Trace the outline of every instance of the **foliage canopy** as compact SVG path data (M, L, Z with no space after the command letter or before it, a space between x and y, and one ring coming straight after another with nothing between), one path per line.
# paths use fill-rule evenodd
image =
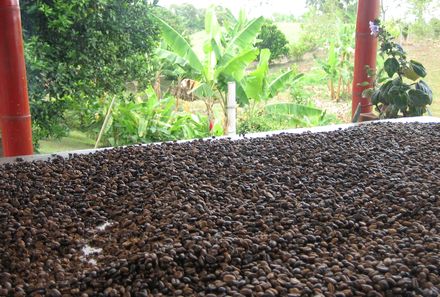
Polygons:
M150 4L146 1L138 0L123 1L115 0L80 0L62 1L42 0L38 1L22 0L21 5L31 108L33 119L34 141L51 136L62 136L67 129L63 116L67 108L75 108L82 124L88 123L98 99L110 94L115 94L123 91L126 82L135 81L146 83L152 72L150 58L157 41L159 34L149 17Z

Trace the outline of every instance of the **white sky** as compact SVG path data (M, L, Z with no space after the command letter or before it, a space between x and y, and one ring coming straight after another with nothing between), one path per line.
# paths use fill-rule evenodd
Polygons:
M262 15L268 17L275 13L280 13L288 15L301 16L306 11L305 0L268 0L269 4L258 5L259 2L265 2L267 1L251 0L159 0L159 5L167 7L174 4L190 3L196 7L205 8L213 4L221 5L230 9L236 15L241 8L244 8L250 17L254 17ZM406 0L383 0L387 13L386 17L396 19L408 19L408 16L407 12L409 8L408 4ZM425 16L428 19L434 16L440 19L440 1L435 0ZM413 17L409 17L409 21L413 19Z

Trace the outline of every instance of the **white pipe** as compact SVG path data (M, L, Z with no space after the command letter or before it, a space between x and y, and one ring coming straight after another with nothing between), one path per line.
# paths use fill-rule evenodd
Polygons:
M236 83L234 82L228 82L228 88L227 109L227 134L228 136L232 136L236 135Z

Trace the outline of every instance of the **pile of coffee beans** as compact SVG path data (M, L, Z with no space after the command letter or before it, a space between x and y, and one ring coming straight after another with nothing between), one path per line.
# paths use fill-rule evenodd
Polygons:
M387 123L366 125L327 133L282 134L268 137L237 140L211 140L120 148L67 158L55 157L50 161L22 162L0 166L0 296L210 296L369 296L419 296L434 297L440 295L440 124L395 124Z

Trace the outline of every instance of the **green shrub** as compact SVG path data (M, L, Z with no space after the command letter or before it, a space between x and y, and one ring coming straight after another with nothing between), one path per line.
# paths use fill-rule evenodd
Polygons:
M289 129L303 127L312 127L340 123L336 116L332 115L328 115L325 111L309 105L304 105L292 103L276 103L274 104L269 104L263 107L254 108L253 110L247 109L239 119L238 124L238 132L243 135L248 133L272 131Z
M207 116L175 111L175 98L171 96L166 96L159 100L151 86L146 91L135 96L131 94L116 99L114 104L108 121L103 130L105 145L115 146L140 143L145 143L176 140L201 138L210 136L209 124ZM95 133L102 126L110 104L107 104L96 116ZM218 123L214 129L214 135L222 135L223 131L219 130Z
M289 50L291 58L296 61L299 61L303 59L303 57L306 53L314 51L318 46L319 42L318 38L312 34L302 34L297 42L294 43L290 45L290 50Z
M21 1L21 18L23 22L23 31L30 100L34 130L34 141L51 136L60 137L67 131L64 116L65 109L77 109L76 116L83 122L97 111L91 108L99 98L123 92L126 82L137 81L145 86L152 74L151 56L159 38L159 32L149 17L151 6L148 1L90 0L50 1Z
M269 49L271 54L270 61L278 59L288 55L289 51L288 42L286 36L279 29L275 24L268 22L261 27L261 31L257 38L259 40L255 46L260 49Z
M436 18L432 18L429 24L429 25L432 31L434 39L435 38L440 38L440 19Z
M305 105L309 105L312 96L311 92L306 89L304 83L299 83L301 84L294 85L290 87L290 96L293 102L297 104Z
M334 123L339 123L336 117L332 115L327 115L327 112L315 107L291 103L276 103L265 106L265 116L267 119L271 119L273 123L277 123L286 127L287 128L310 127L328 125Z
M394 42L394 38L381 24L379 20L375 20L375 23L370 25L373 35L377 36L380 46L380 55L386 58L383 69L379 70L379 74L376 76L377 82L363 92L364 98L370 98L372 103L380 114L380 118L392 118L418 116L422 116L427 111L427 105L432 104L433 98L433 93L429 86L421 79L426 77L427 72L423 65L413 60L409 60L406 53L400 45ZM385 72L388 76L385 80L381 80L380 72ZM364 82L368 86L368 82Z
M410 25L409 27L409 31L411 35L412 39L416 39L429 37L430 36L432 31L431 30L430 26L429 26L423 21L419 21L415 23Z
M263 132L281 130L286 128L286 126L278 123L272 120L265 117L264 108L258 108L251 112L247 110L242 116L238 118L238 122L237 131L240 135L244 135L250 133Z

